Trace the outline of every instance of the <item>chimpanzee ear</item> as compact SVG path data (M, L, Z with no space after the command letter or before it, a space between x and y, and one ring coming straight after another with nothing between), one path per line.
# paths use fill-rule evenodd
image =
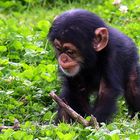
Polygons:
M108 33L108 29L104 27L100 27L102 28L97 28L95 31L95 37L93 41L93 46L96 52L97 51L98 52L105 48L107 45L109 37Z

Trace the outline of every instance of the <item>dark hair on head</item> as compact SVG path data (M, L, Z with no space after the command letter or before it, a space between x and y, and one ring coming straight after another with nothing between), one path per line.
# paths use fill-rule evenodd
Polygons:
M48 37L51 42L53 42L55 38L56 38L62 41L66 42L73 41L72 43L73 43L78 46L79 42L77 41L81 40L79 41L91 42L94 36L94 30L97 28L102 27L106 27L105 23L103 22L101 18L100 18L96 15L95 14L85 10L80 9L77 9L73 10L67 11L63 13L55 19L49 32ZM80 43L81 45L81 42Z

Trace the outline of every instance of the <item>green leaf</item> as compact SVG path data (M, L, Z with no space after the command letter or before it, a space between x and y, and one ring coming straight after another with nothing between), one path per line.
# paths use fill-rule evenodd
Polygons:
M6 46L0 46L0 52L4 52L7 51L7 50Z
M120 138L118 134L114 134L111 136L112 140L120 140Z
M14 41L13 46L15 49L16 50L22 50L23 49L22 44L20 41Z
M18 131L14 133L13 136L14 140L22 140L24 136L25 134L26 136L26 132L20 131Z
M56 71L56 65L52 64L48 64L46 67L46 69L48 73L52 73Z
M42 21L39 21L37 26L39 26L37 27L47 33L49 29L51 24L50 23L50 22L45 20L40 20Z
M23 137L23 140L33 140L33 135L27 135Z
M61 132L57 131L56 133L58 137L60 140L64 140L64 134Z
M43 117L44 122L45 121L49 121L50 120L52 116L52 112L50 111L48 111Z

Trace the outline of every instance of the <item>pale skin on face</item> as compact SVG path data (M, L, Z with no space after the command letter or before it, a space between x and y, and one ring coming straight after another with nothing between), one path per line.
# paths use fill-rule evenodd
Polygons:
M54 41L54 45L56 50L59 55L58 56L58 60L59 66L63 73L68 76L72 77L76 75L78 72L79 74L80 68L80 63L78 63L82 60L80 59L82 58L78 57L77 52L78 52L76 47L71 43L64 43L62 44L59 40L55 39Z
M74 44L68 42L64 43L63 43L57 39L54 40L54 45L57 53L58 55L58 60L59 66L62 72L66 75L72 77L78 74L80 70L81 66L80 67L80 62L83 62L83 59L75 45L72 45ZM102 50L107 46L108 40L108 30L106 28L100 27L102 28L97 28L95 31L95 38L93 40L93 49L97 52L101 51Z

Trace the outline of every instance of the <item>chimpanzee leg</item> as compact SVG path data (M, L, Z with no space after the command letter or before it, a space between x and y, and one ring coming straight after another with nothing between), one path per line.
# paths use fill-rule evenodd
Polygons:
M116 110L116 101L119 94L119 90L117 93L117 90L109 88L103 79L100 84L100 87L98 97L97 97L93 111L93 115L96 117L98 122L109 122L113 113L115 114Z
M130 74L129 77L126 90L125 94L125 98L128 105L129 112L131 115L131 117L134 117L135 113L140 111L140 67L138 66L137 66L134 68L133 69Z
M60 96L60 98L64 100L64 102L70 106L71 108L84 117L86 115L90 115L91 113L90 106L89 108L88 98L87 94L86 94L82 92L81 93L79 92L77 93L73 91L73 92L71 91L70 93L70 90L66 90L68 91L64 91ZM64 109L60 107L58 110L58 117L56 121L57 124L60 121L70 122L72 119L64 110Z

